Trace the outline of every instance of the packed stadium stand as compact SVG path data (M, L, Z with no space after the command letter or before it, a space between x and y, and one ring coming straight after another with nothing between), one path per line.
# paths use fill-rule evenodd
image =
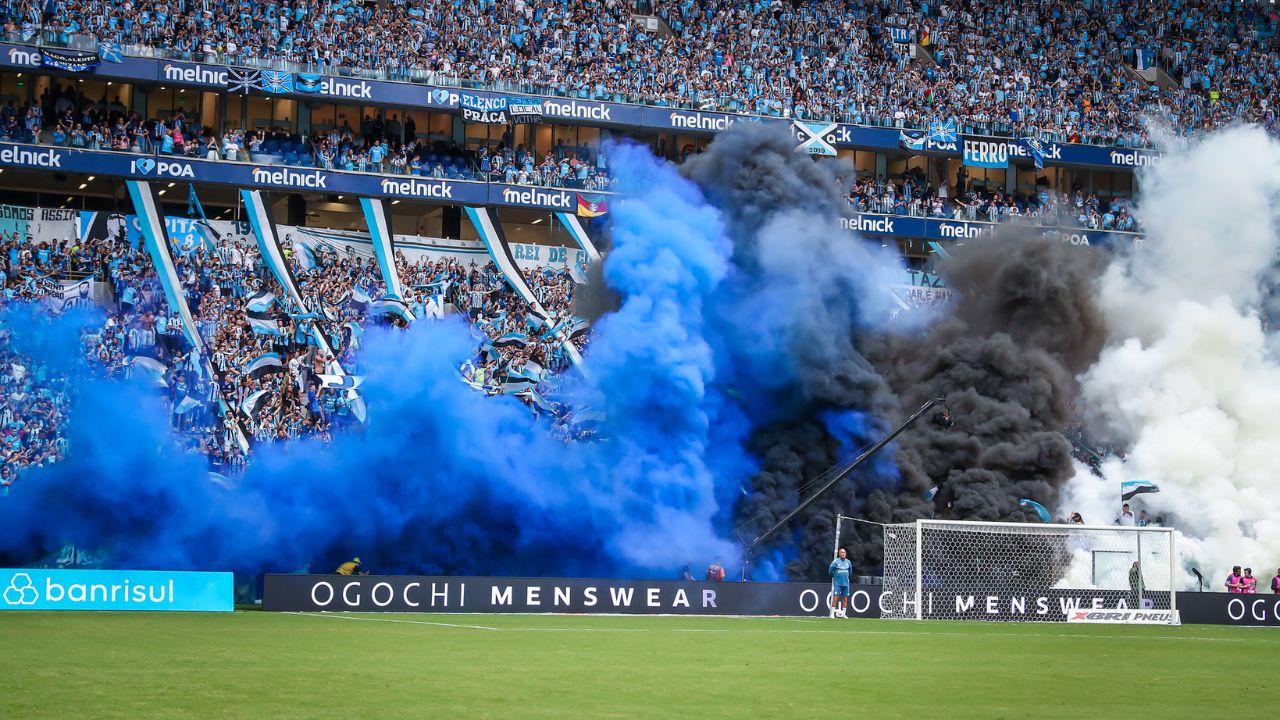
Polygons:
M10 36L71 43L79 35L166 57L251 65L282 61L310 71L332 70L351 75L463 83L575 97L900 127L923 127L930 117L951 116L974 132L1015 135L1040 134L1058 141L1137 146L1150 141L1141 116L1152 109L1183 133L1242 119L1275 128L1277 14L1273 6L1250 3L1189 2L1171 6L1106 0L1068 5L1056 2L813 2L690 0L652 2L519 0L413 0L367 5L346 0L297 4L178 1L161 5L55 0L45 3L8 0L3 7ZM664 22L656 29L631 21L635 11L650 11ZM892 35L901 28L915 44L915 53ZM1157 71L1162 81L1152 82L1134 68Z
M0 5L0 144L90 158L129 157L128 171L50 172L14 151L0 163L5 203L135 217L119 177L161 179L151 160L172 161L164 214L183 215L177 181L190 193L185 216L202 225L207 239L174 252L175 273L206 356L198 361L143 241L116 225L36 240L13 228L0 237L4 303L45 298L89 277L108 316L82 337L88 371L111 377L144 376L167 396L175 431L219 468L235 468L254 443L330 434L360 420L359 398L341 376L360 374L358 348L366 328L451 312L467 317L477 346L458 379L487 394L516 394L536 413L549 414L564 437L590 437L556 399L556 379L589 343L584 323L573 316L573 294L583 279L574 263L526 261L518 269L538 308L490 257L396 252L394 266L407 291L398 315L379 308L390 288L371 255L312 252L294 242L285 259L297 296L262 259L236 199L214 170L239 167L257 176L277 167L306 169L323 189L346 177L433 181L444 201L380 191L419 225L396 232L446 244L462 238L460 206L446 190L483 187L481 198L501 199L509 228L532 237L555 223L548 211L604 212L614 184L610 141L640 142L668 161L682 164L743 115L817 127L828 121L892 134L889 143L849 141L815 154L837 156L849 171L838 179L849 203L849 229L898 243L906 266L924 277L943 243L989 234L995 221L1052 229L1071 243L1131 242L1141 231L1133 215L1134 167L1154 161L1150 119L1183 135L1242 119L1275 128L1278 15L1269 5L1189 2L1169 7L1101 0L1084 3L835 1L408 0L374 3L125 2L8 0ZM65 443L61 422L70 398L56 374L10 345L0 337L0 383L12 399L3 416L5 487L27 466L56 461ZM678 110L661 129L569 111L531 125L475 122L459 111L462 89ZM231 67L283 70L299 77L391 82L430 90L429 102L393 102L321 92L297 98L264 83L232 91ZM305 192L287 180L260 183L289 194L278 208L294 231L360 227L343 191ZM1032 163L972 161L968 145L995 137L1055 144ZM945 289L926 284L899 292L901 311L946 301ZM94 67L78 65L74 55L29 59L35 47L93 52ZM1094 145L1083 161L1057 156L1061 145ZM164 62L128 81L128 58Z

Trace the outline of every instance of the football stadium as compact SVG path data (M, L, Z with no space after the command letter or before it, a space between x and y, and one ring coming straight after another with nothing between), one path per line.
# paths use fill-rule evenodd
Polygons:
M555 0L0 0L0 668L0 718L784 718L851 713L887 717L1210 717L1263 711L1280 701L1280 477L1280 12L1271 1Z

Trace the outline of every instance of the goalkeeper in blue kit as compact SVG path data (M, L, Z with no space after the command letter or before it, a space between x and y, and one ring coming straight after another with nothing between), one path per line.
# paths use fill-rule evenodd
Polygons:
M832 578L832 589L831 618L847 618L847 613L851 591L850 578L852 567L851 561L847 559L847 554L845 548L839 548L838 557L829 565L829 573Z

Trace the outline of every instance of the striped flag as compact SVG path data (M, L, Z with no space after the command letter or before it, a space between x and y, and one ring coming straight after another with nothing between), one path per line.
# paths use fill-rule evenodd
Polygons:
M259 390L248 396L242 404L241 408L245 415L251 417L255 417L263 401L267 396L268 390Z
M254 333L278 336L282 335L282 331L277 320L266 313L246 312L246 320Z
M261 354L248 363L245 369L245 373L250 377L255 378L259 378L272 373L283 371L283 363L279 354L272 352Z
M264 313L270 310L276 299L273 294L265 290L259 292L250 298L246 304L246 308L249 312L256 313Z
M1127 501L1140 494L1160 492L1159 486L1150 481L1144 480L1135 480L1133 481L1126 481L1121 483L1121 494L1122 500Z

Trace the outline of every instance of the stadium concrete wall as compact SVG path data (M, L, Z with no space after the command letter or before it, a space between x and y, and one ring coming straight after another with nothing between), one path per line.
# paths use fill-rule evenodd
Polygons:
M268 611L317 612L526 613L647 614L779 616L826 616L830 584L649 581L592 579L407 576L271 575L265 577L263 608ZM979 595L943 598L926 592L926 617L954 619L1065 621L1068 609L1111 608L1111 604L1087 591L1054 590L1043 595L1012 598ZM1280 626L1280 595L1247 595L1179 592L1177 605L1183 623ZM903 603L877 585L853 585L849 615L874 619Z

